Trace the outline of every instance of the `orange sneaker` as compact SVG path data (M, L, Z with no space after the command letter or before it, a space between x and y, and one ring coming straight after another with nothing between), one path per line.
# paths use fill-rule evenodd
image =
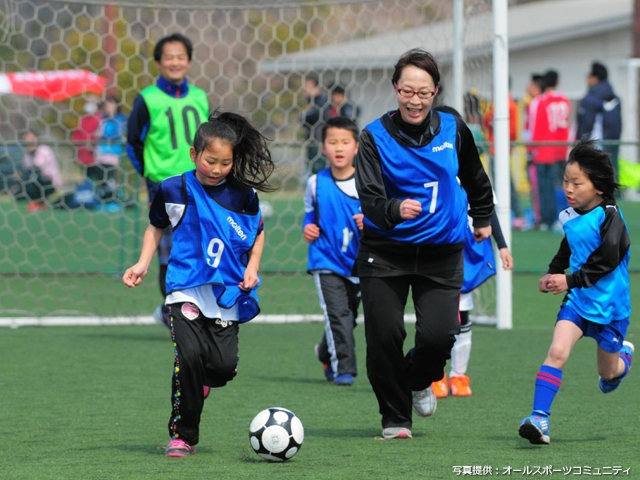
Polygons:
M431 386L436 398L445 398L449 395L449 390L446 373L440 381L433 382Z
M452 396L467 397L472 395L472 391L470 387L470 378L465 375L460 376L455 376L450 378L450 384L451 392Z
M27 205L27 211L32 212L38 211L42 211L46 210L46 205L44 202L40 201L30 201Z

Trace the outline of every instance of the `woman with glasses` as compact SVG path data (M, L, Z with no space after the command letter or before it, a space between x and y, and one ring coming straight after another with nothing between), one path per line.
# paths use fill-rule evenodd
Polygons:
M356 183L365 219L356 264L361 283L367 347L367 372L382 415L383 439L412 438L412 407L418 416L427 417L435 412L437 402L430 385L443 377L445 365L459 330L458 305L463 278L462 248L468 226L467 214L473 218L474 238L479 242L491 236L490 220L493 210L493 196L490 182L482 166L472 134L462 119L450 114L431 110L441 81L438 66L432 54L420 49L413 49L402 55L395 66L392 82L398 105L397 110L386 113L363 129L356 165ZM415 343L405 356L403 345L406 335L404 313L410 288L416 315Z

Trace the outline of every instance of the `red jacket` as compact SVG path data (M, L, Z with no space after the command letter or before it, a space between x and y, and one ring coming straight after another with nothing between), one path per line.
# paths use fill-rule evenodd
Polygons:
M556 91L549 91L537 97L531 104L530 116L529 121L530 125L532 142L569 142L570 126L571 104L565 96ZM533 163L548 164L567 159L568 146L536 146L531 149Z
M75 131L72 133L71 140L75 142L92 142L98 139L97 138L98 128L100 124L101 117L100 113L94 113L96 114L83 116L80 120L79 124ZM95 163L94 148L93 144L88 146L78 146L78 161L84 165L92 165Z
M511 94L509 94L508 109L509 107L509 119L510 141L517 141L518 125L518 107ZM493 120L494 114L494 106L491 102L483 118L482 125L483 128L486 133L487 141L492 144L494 140ZM493 146L490 149L490 154L493 155L495 150Z

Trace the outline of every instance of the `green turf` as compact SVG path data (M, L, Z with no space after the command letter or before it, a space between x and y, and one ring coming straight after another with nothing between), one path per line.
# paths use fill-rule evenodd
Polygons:
M14 480L97 479L396 479L455 479L453 466L490 467L496 471L552 466L556 469L619 466L632 469L628 478L640 478L638 402L640 382L633 371L617 391L606 396L598 391L594 344L590 339L579 343L566 368L562 389L555 402L551 422L551 446L532 446L516 434L519 421L530 411L535 375L547 349L558 298L539 295L520 308L515 330L501 331L486 327L476 327L470 369L474 394L471 398L449 398L440 401L435 415L428 419L415 418L413 441L379 441L380 423L376 402L366 378L363 327L356 328L360 374L353 387L336 387L323 380L321 366L313 356L313 346L321 334L321 324L246 325L241 328L239 376L225 388L214 390L205 405L197 454L189 459L169 459L162 456L167 436L172 349L166 329L160 326L32 328L2 331L0 346L6 360L0 376L0 407L5 414L1 439L2 464L0 477ZM285 464L268 464L252 452L248 439L248 425L255 414L271 405L289 408L301 418L305 428L305 441L298 455ZM633 325L628 338L640 344L639 329ZM537 476L513 473L516 478L533 478Z

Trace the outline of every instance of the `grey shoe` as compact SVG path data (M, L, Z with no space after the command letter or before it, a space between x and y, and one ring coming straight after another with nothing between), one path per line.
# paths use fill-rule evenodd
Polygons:
M429 417L436 411L437 405L437 399L430 385L426 389L419 391L412 391L413 407L416 414L422 417Z
M402 427L388 427L383 429L382 434L383 439L412 439L412 434L410 429Z

